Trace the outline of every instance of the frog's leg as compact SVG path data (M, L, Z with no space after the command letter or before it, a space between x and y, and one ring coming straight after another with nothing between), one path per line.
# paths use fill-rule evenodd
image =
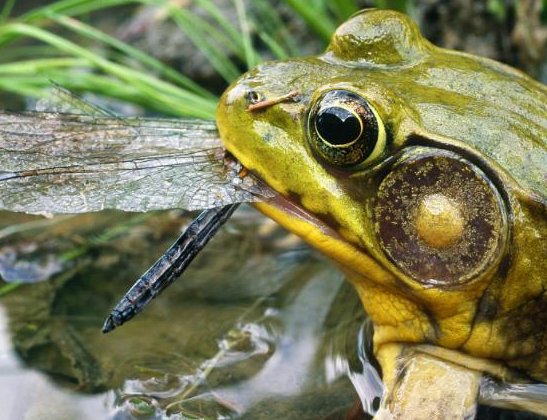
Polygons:
M475 370L471 370L428 354L417 352L405 352L403 345L386 345L376 354L382 367L385 387L381 406L374 419L379 420L466 420L475 418L480 381L482 373Z

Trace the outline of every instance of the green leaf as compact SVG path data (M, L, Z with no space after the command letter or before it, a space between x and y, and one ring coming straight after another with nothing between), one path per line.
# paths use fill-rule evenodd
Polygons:
M4 285L0 287L0 297L4 296L10 293L18 288L24 284L23 282L13 282Z
M328 14L324 7L312 6L307 1L297 0L282 0L290 6L304 19L311 29L321 36L325 41L329 40L336 28L336 24Z

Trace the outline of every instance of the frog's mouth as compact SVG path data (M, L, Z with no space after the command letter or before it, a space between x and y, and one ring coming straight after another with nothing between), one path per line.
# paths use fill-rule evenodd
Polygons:
M342 237L333 229L314 215L302 207L297 205L292 201L284 196L272 190L272 195L273 197L265 201L256 203L255 206L262 211L268 211L268 208L272 207L284 213L286 218L281 221L298 220L308 224L311 228L316 229L324 235L334 238L338 240L342 240Z
M287 197L272 189L272 197L266 200L252 203L252 205L265 215L278 223L333 260L346 270L350 270L368 278L375 275L389 276L383 267L364 251L344 239L338 232L312 213L292 201Z

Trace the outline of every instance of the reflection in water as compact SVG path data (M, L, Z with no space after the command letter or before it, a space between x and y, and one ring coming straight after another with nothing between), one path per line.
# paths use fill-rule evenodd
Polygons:
M106 336L99 333L103 317L131 282L138 277L172 240L185 222L178 213L137 215L106 213L78 217L55 224L55 229L43 232L32 229L27 232L22 228L8 238L0 241L0 246L36 243L31 262L40 262L40 248L51 255L52 243L60 250L63 270L49 280L19 288L2 298L2 368L0 372L0 389L10 391L0 394L0 419L77 419L92 420L224 418L319 420L344 417L357 401L356 387L365 407L370 407L381 390L377 375L363 353L357 351L358 340L367 340L370 333L363 330L364 315L355 293L331 265L297 240L247 209L241 209L199 258L184 278L135 320Z
M357 346L357 351L362 368L361 372L350 367L347 357L332 353L325 361L326 377L327 382L330 383L341 377L347 377L353 385L360 399L364 411L370 414L375 414L379 407L381 398L383 391L383 385L378 371L372 363L369 356L371 344L370 339L372 335L369 330L367 335L367 327L371 328L369 322L365 321L359 331Z
M305 385L311 373L311 367L317 352L319 334L335 297L342 283L340 276L330 270L318 274L307 283L293 301L284 310L280 315L279 319L284 325L284 334L276 345L275 352L264 364L259 372L247 380L228 388L222 388L215 390L216 394L236 407L239 412L245 412L252 406L264 399L273 396L291 396L299 393Z
M104 419L108 417L108 411L105 405L106 395L86 396L58 387L46 376L24 366L16 355L11 342L7 319L4 308L0 307L0 390L0 419L12 420L16 419L29 420L71 420L75 419L84 420Z
M515 410L545 412L545 405L547 402L547 384L516 384L499 382L487 376L481 379L479 395L479 399L483 404L487 404L493 406L511 408ZM530 415L530 418L546 419L543 417Z
M30 261L26 256L38 250L37 244L33 243L28 243L16 248L7 246L0 249L0 277L6 282L14 282L21 281L25 283L31 283L46 280L63 270L63 266L57 255L53 253L45 255L41 251L40 262ZM20 257L25 254L24 260Z

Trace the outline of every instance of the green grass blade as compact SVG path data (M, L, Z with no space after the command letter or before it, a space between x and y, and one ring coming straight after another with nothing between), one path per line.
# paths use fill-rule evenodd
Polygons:
M25 23L34 23L38 20L45 19L49 13L56 13L71 16L76 16L91 13L95 11L106 9L112 7L137 3L135 0L62 0L32 10L21 16L18 20Z
M196 4L203 8L203 10L207 11L211 17L215 20L228 36L238 45L240 50L243 52L243 44L242 35L237 29L226 17L221 11L217 5L210 0L193 0Z
M290 6L305 20L309 27L322 37L325 41L329 40L336 27L335 22L329 17L324 8L310 5L309 2L300 0L282 0Z
M289 32L279 13L269 2L269 0L252 0L255 7L255 20L260 23L258 33L264 32L267 38L271 38L278 45L284 50L282 56L296 56L300 55L300 49L294 37Z
M227 82L231 82L239 76L240 72L234 63L227 57L225 52L217 46L212 43L208 35L199 24L199 23L192 14L185 10L176 8L170 5L166 5L167 10L171 18L185 33L188 37L200 50L208 60L213 67Z
M190 79L184 76L173 69L165 65L158 60L143 52L96 29L82 22L70 17L52 13L48 15L52 20L61 25L76 32L77 33L93 40L101 42L121 52L127 56L151 68L156 71L161 75L204 97L216 99L214 95Z
M407 10L410 5L410 0L375 0L375 3L376 7L384 9L389 9L396 10L402 12L407 12Z
M0 297L4 296L10 293L18 288L24 284L23 282L12 282L4 285L0 287Z
M245 53L245 58L248 70L255 67L260 61L252 45L251 32L250 23L245 10L245 6L242 0L234 0L240 26L243 42Z
M226 48L244 60L244 50L241 42L237 42L223 32L212 26L201 18L186 10L178 8L163 0L63 0L27 13L19 19L19 23L28 23L38 27L48 22L48 17L58 14L73 16L111 7L129 4L141 4L154 5L165 9L178 26L186 33L189 38L202 52L212 65L226 81L230 82L239 76L240 71L234 63L226 57ZM15 34L4 31L0 36L0 47L14 40ZM210 39L216 39L222 46L215 45ZM204 5L207 0L200 0Z
M242 59L244 59L244 50L243 50L241 37L238 35L235 41L227 34L223 32L222 28L218 28L193 12L188 10L185 8L178 8L173 6L168 3L164 5L164 1L150 0L137 0L140 2L158 4L169 10L176 10L178 15L184 15L187 19L193 30L195 32L201 35L201 42L206 41L210 45L214 47L214 44L210 42L212 39ZM218 51L220 51L224 58L228 58L224 50L217 48ZM186 35L189 37L194 33L190 34L185 30ZM195 45L200 48L199 44Z
M8 20L11 13L16 0L7 0L5 4L2 8L0 12L0 25Z
M17 19L17 22L31 24L38 27L48 22L47 15L51 13L55 13L64 14L72 16L89 13L111 7L125 5L135 3L135 0L63 0L30 11ZM17 38L17 35L12 33L5 33L0 36L0 48Z
M19 23L13 23L0 27L0 36L7 34L22 35L37 39L58 48L63 53L89 61L91 65L140 89L154 101L164 101L172 106L175 111L170 114L181 112L185 115L201 118L210 118L214 117L216 106L215 102L178 87L137 70L111 62L90 51L56 35L39 28Z
M336 15L339 21L342 22L355 13L359 10L359 8L354 0L332 0L329 5L331 9Z
M61 68L68 68L83 67L88 64L87 60L71 58L48 58L44 59L25 60L23 61L0 64L0 75L37 74L41 73L46 70Z
M276 59L282 60L288 58L289 56L285 49L274 39L267 33L263 31L259 31L258 34L259 37L274 55Z
M2 49L0 56L0 63L7 63L22 60L26 60L30 57L51 58L58 58L59 56L58 50L48 45L19 45L15 48L6 48Z
M21 76L13 77L4 77L4 76L0 78L0 90L18 95L24 97L32 97L36 98L41 96L44 92L43 83L35 83L35 77L31 80L27 80L30 78L20 77ZM44 82L47 82L47 79L44 79Z
M74 77L73 72L62 71L58 72L49 71L42 74L26 75L0 75L0 90L28 97L40 98L49 95L48 89L55 85L60 86L74 92L88 92L142 106L147 109L154 110L166 115L179 116L191 116L184 107L178 108L168 103L152 99L137 88L108 77L89 73L81 73ZM206 115L199 118L213 119L211 115Z

